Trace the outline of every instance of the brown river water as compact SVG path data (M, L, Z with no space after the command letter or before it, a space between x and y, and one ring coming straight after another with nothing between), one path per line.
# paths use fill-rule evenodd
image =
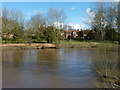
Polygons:
M11 50L2 50L2 84L3 88L96 88L97 75L95 71L95 64L96 60L98 63L101 59L116 60L117 60L117 52L116 50L110 51L102 51L97 48L83 48L79 49L73 48L68 48L64 49L42 49L36 50L38 49L28 50L19 50L15 49ZM101 57L105 55L105 59L104 57Z

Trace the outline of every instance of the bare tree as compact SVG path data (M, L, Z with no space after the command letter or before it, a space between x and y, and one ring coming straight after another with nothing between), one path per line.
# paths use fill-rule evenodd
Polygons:
M66 16L64 10L62 9L50 8L47 14L48 22L49 25L54 25L55 22L64 23L64 22L66 18Z
M117 27L118 37L119 45L120 43L120 0L117 4L116 17L116 23Z
M19 10L18 10L13 9L9 11L9 18L8 16L9 20L8 30L8 34L12 34L11 33L15 35L13 36L17 39L23 38L22 37L21 33L22 34L23 34L24 22L24 18L22 12Z
M13 9L9 11L5 8L3 8L2 15L2 33L4 33L8 36L9 34L13 34L14 35L14 39L18 39L22 38L23 34L24 23L24 19L21 11L20 10L18 11L14 9ZM6 37L6 41L7 39L8 37Z
M117 30L119 30L120 29L120 1L117 3L117 9L116 9L116 25L117 25ZM119 32L119 31L118 31Z
M44 23L44 15L43 15L39 13L36 14L30 18L31 19L27 22L27 26L28 30L33 31L31 32L35 32L32 34L32 36L37 36L36 39L40 39L42 32L43 32L41 28L43 27ZM34 34L35 35L33 35L33 34Z
M102 3L98 3L95 11L95 16L92 21L92 28L96 30L99 37L102 39L100 40L104 40L105 34L105 29L106 23L105 19L106 15L105 8L105 4L101 2ZM100 35L101 36L99 36L99 35Z
M105 31L106 35L105 34L106 38L104 39L111 40L115 40L117 35L116 34L116 28L115 30L116 27L115 22L116 16L115 18L116 14L115 12L116 8L116 4L112 3L111 5L110 3L110 7L109 5L106 11L106 33Z
M2 31L3 33L6 32L8 23L8 13L9 13L7 9L5 8L3 8L2 13Z
M59 48L60 40L60 33L58 23L64 23L66 19L66 16L64 10L62 9L50 8L47 14L47 25L49 26L53 26L54 27L56 22L57 26L56 24L57 27L55 28L57 29L53 28L55 32L56 30L55 34L57 35L55 35L56 39L55 43L57 47L58 46Z

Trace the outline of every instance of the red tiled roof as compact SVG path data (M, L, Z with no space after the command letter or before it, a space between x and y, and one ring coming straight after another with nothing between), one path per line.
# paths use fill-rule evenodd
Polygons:
M76 32L80 32L77 30L63 30L66 32L71 32L75 31Z

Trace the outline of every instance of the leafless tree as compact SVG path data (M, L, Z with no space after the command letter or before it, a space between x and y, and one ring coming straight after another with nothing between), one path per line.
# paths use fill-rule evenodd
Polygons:
M24 22L24 20L22 12L19 10L17 10L13 9L9 11L5 8L3 8L2 13L2 33L6 33L7 37L9 34L14 34L14 38L17 39L23 38L22 37L21 33L22 34L23 34Z
M56 33L56 43L55 41L56 46L60 47L59 46L60 42L60 38L58 37L60 37L60 33L58 25L58 23L64 23L66 19L66 16L64 10L62 9L50 8L47 14L47 25L49 26L53 26L54 27L56 22L57 26L56 24L57 27L55 28L57 29L53 28L55 32L56 30L55 35Z
M105 16L106 18L105 5L105 4L101 2L102 3L98 3L95 11L95 16L92 21L92 28L96 30L98 35L100 35L99 38L100 36L101 40L104 40L105 34L105 29L104 29L106 25Z
M120 30L120 0L117 4L116 15L116 20L117 30L119 30ZM120 31L118 31L118 32L119 32Z
M30 18L30 21L29 19L26 25L26 26L29 31L27 32L29 32L28 35L29 36L34 37L32 36L36 36L36 39L40 39L41 35L42 35L43 31L42 27L44 26L44 21L45 23L44 19L44 15L39 13L38 13L34 15Z

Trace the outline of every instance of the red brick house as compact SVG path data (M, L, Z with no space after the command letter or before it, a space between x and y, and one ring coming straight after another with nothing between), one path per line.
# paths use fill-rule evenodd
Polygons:
M5 33L2 34L2 39L13 39L14 37L14 35L12 34L8 34L8 35Z
M84 40L89 39L94 39L95 37L95 31L93 30L80 30L82 31L76 30L64 30L65 35L64 33L65 37L65 39L69 39L70 37L73 38L84 39L82 40L86 39Z
M78 32L80 31L76 30L66 30L64 31L65 35L65 38L68 39L69 37L76 38L78 37Z

